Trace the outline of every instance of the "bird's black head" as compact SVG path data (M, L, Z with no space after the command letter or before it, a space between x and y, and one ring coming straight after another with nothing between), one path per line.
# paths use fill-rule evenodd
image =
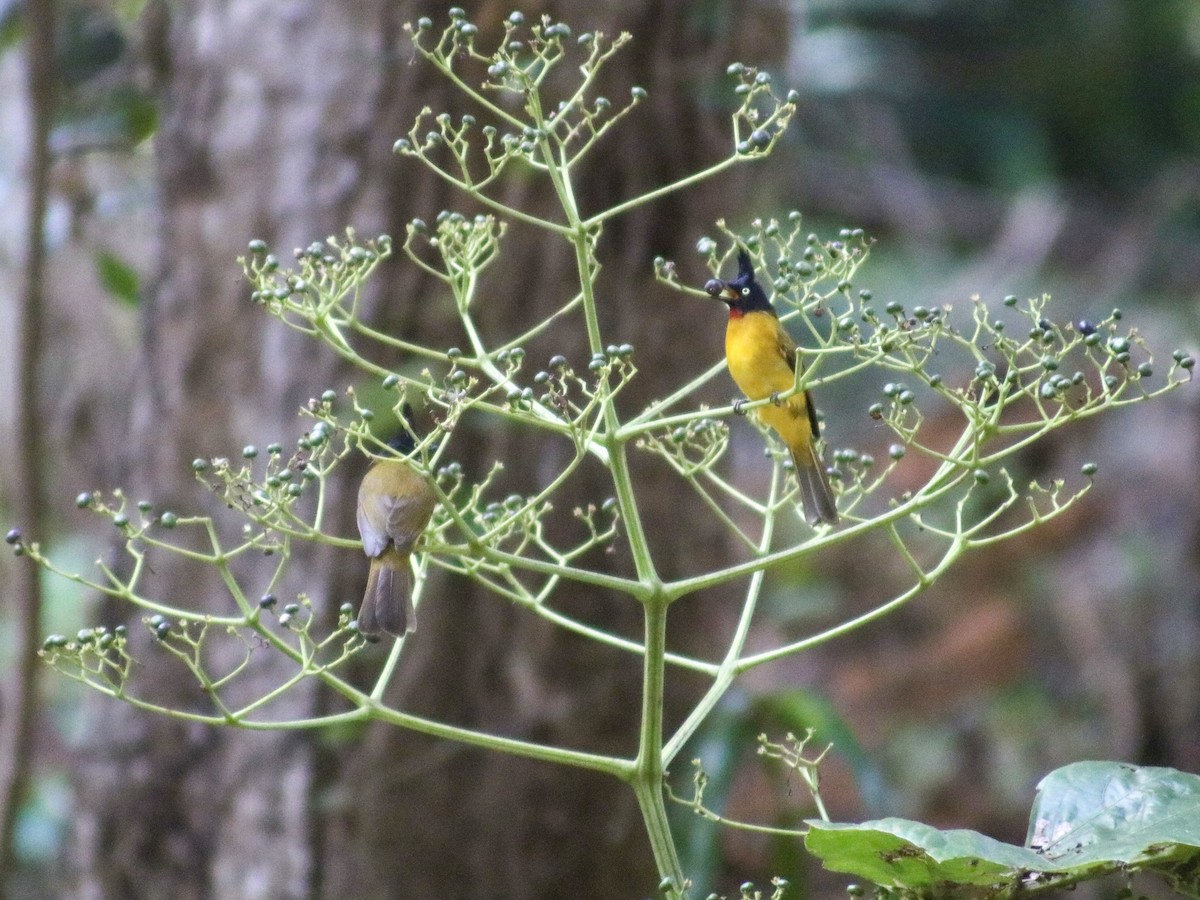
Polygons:
M755 311L764 311L774 314L775 310L761 287L755 279L751 259L746 249L740 248L738 255L738 276L729 282L714 278L705 284L705 291L715 298L720 299L730 307L731 313L740 314Z
M407 456L412 454L416 447L415 434L409 430L415 428L415 414L411 405L406 401L402 407L402 412L407 428L403 426L387 440L387 445L400 456Z

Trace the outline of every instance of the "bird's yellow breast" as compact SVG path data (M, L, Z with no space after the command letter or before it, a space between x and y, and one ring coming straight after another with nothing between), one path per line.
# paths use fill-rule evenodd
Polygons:
M726 334L726 354L730 374L741 391L751 400L763 399L774 393L788 390L794 383L794 374L780 347L779 320L768 313L755 311L741 315L730 315Z

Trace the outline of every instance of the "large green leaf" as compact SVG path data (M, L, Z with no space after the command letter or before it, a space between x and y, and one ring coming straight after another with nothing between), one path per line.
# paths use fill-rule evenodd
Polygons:
M921 823L892 818L854 825L811 821L805 845L829 870L852 874L886 887L976 894L990 886L998 890L1049 885L1062 880L1077 880L1127 868L1149 868L1169 877L1179 887L1193 881L1200 866L1200 777L1171 769L1139 767L1109 762L1080 762L1052 772L1039 785L1031 816L1027 846L1017 847L968 830L942 831Z
M1052 772L1040 782L1033 807L1026 844L1058 866L1077 865L1092 861L1133 863L1161 857L1176 846L1194 851L1200 848L1200 777L1168 768L1143 767L1107 762L1078 762Z
M977 832L966 830L943 831L922 823L898 818L888 818L855 825L812 821L805 845L830 870L854 875L887 887L924 888L944 884L987 885L1002 881L1012 873L1040 867L1041 859L1034 851L995 840Z

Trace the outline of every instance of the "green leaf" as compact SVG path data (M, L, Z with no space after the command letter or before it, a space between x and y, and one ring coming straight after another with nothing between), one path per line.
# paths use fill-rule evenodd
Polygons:
M158 125L158 110L152 99L127 86L119 86L92 99L88 104L61 110L52 134L52 142L55 147L65 150L106 146L126 148L136 146L154 134Z
M1110 762L1080 762L1055 770L1040 782L1032 811L1027 846L1017 847L969 830L942 831L921 823L892 818L854 825L810 821L805 845L829 870L852 874L886 887L921 890L937 886L938 892L989 885L1007 890L1058 880L1080 880L1119 870L1149 868L1179 884L1194 880L1194 870L1200 862L1200 777L1171 769L1134 766Z
M25 24L23 14L24 8L23 4L10 3L0 9L0 59L6 51L18 45L24 36Z
M101 250L96 255L97 272L102 285L109 294L128 305L136 306L139 300L139 276L135 270L115 255L107 251Z
M829 870L853 874L883 886L916 889L941 884L984 885L997 883L1024 869L1037 869L1043 860L1033 851L1001 842L970 830L942 831L922 823L896 818L887 818L855 825L811 821L806 846Z
M1039 784L1030 819L1026 844L1059 865L1077 865L1092 861L1136 863L1163 856L1174 845L1200 850L1200 777L1167 768L1133 766L1109 762L1077 762L1050 773Z

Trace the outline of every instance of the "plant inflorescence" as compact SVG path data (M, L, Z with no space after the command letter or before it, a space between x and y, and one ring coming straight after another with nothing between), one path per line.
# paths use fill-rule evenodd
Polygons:
M391 393L395 417L408 399L422 403L434 425L417 439L410 461L433 484L439 507L417 550L417 592L434 566L474 580L505 600L572 631L643 658L644 696L639 744L623 756L608 756L488 733L392 710L381 699L405 643L398 640L373 686L363 691L342 675L342 665L364 646L350 605L342 606L331 630L312 614L317 597L280 595L283 576L298 544L311 541L356 552L359 542L327 530L327 489L350 454L387 455L371 428L379 412L352 390L327 391L304 406L304 430L296 439L192 464L197 479L240 519L239 537L232 543L212 518L130 503L121 492L81 494L78 505L110 520L124 542L125 565L99 564L97 575L71 572L15 531L8 542L51 571L140 610L152 641L196 679L210 707L166 710L139 696L131 641L125 626L48 637L43 656L57 670L117 699L192 720L250 728L297 728L337 721L375 719L504 752L606 772L629 783L637 794L666 894L681 897L687 888L663 807L664 773L740 674L850 632L910 601L970 550L1018 535L1060 514L1087 492L1096 467L1084 464L1081 477L1038 483L1020 479L1012 462L1021 451L1064 425L1162 395L1190 378L1194 359L1181 351L1162 364L1118 309L1097 322L1058 322L1047 297L1007 298L994 308L976 297L962 310L879 299L856 283L872 244L862 230L848 229L829 240L808 232L797 212L734 229L723 222L695 244L700 264L715 277L741 246L748 250L783 319L801 338L805 365L791 391L872 378L877 392L843 415L866 415L891 436L872 450L838 445L826 453L844 523L795 535L796 490L783 449L762 432L775 464L763 491L748 491L725 463L735 415L773 400L711 406L699 399L726 368L722 359L638 411L622 416L615 401L638 374L636 346L601 332L595 249L610 218L771 152L789 124L797 97L778 93L768 74L746 65L730 66L734 100L729 154L709 168L586 216L574 196L578 166L647 94L637 85L620 101L596 94L597 74L629 40L512 14L496 47L483 49L478 28L454 8L446 28L422 18L408 29L417 53L475 103L477 113L456 118L426 109L394 147L397 154L431 170L488 213L441 212L430 222L412 219L402 240L361 240L352 231L280 257L261 241L252 241L241 264L262 310L341 357ZM908 587L854 618L790 643L750 650L746 642L767 570L870 533L884 533L911 574ZM476 318L488 267L504 256L507 224L517 220L573 247L577 281L552 314L509 336L487 337ZM728 532L742 559L670 580L662 578L639 516L640 493L628 460L636 452L660 458ZM362 291L382 261L398 252L442 285L467 335L463 347L430 347L378 330L362 317ZM466 413L489 416L567 447L559 470L532 494L505 493L497 477L504 460L473 481L453 457L455 427ZM740 618L722 659L700 659L667 651L666 610L679 598L736 579L745 585ZM633 641L568 616L548 601L569 582L588 584L642 605L645 640ZM167 553L219 571L227 595L219 601L148 596L141 585L152 558ZM571 512L576 529L551 528L555 495L586 459L600 462L611 476L611 493ZM273 718L269 702L309 677L319 679L344 699L344 709L301 722ZM664 677L670 665L704 674L711 685L682 724L666 734L662 716ZM265 651L284 655L292 664L292 676L265 694L234 703L231 689ZM569 317L583 320L587 355L532 360L524 347ZM553 219L508 204L500 185L516 169L543 181L560 203ZM646 262L660 284L686 297L704 297L693 269L662 258ZM762 747L804 778L820 807L816 766L798 739ZM627 550L634 572L619 576L593 566L593 550L619 544ZM240 557L273 558L273 576L252 588L238 572ZM916 455L929 462L923 483L897 489L895 472ZM554 93L549 76L570 63L580 74L566 94ZM217 668L206 647L219 640L241 647ZM401 373L376 361L375 354L412 363ZM694 809L707 816L698 779Z

